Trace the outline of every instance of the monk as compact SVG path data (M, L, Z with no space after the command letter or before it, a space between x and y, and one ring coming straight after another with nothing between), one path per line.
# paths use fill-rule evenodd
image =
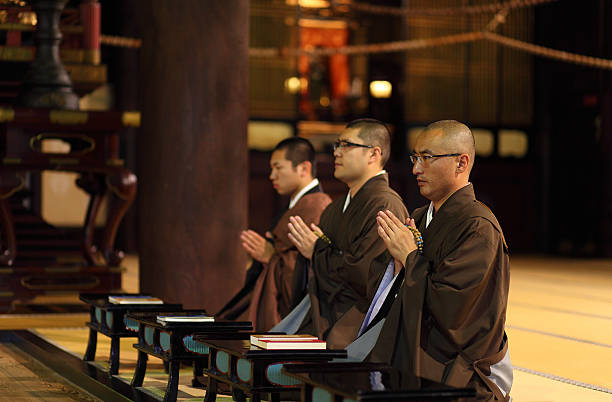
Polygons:
M368 280L371 274L376 277L381 273L369 273L373 259L384 251L385 245L377 233L376 215L379 210L390 210L402 219L409 216L400 196L389 187L387 174L384 167L390 156L390 133L382 122L372 119L360 119L347 124L334 146L335 167L334 176L348 186L347 195L336 200L326 208L321 217L320 225L308 225L298 216L290 218L289 237L303 256L310 262L310 278L308 286L308 296L287 318L272 330L293 333L310 333L326 340L331 348L343 348L356 338L371 297L368 287Z
M509 284L509 259L507 246L499 223L489 208L475 198L474 187L468 180L474 161L474 138L469 128L460 122L448 120L431 124L419 135L410 158L421 194L430 200L429 204L414 211L410 219L405 220L388 210L380 211L377 218L379 235L388 250L373 263L373 269L387 264L386 275L379 281L376 294L362 326L362 336L349 347L349 355L366 355L365 360L388 363L401 370L403 386L413 385L418 377L458 387L474 387L480 400L508 400L512 381L512 372L505 329L505 323Z
M254 261L249 269L245 286L220 312L221 317L233 319L248 319L257 331L267 331L281 320L291 309L295 303L294 297L302 298L305 292L304 284L300 282L300 278L294 278L294 271L299 254L296 248L288 239L288 225L290 216L298 216L306 222L317 224L322 211L331 203L330 197L323 192L316 176L315 150L308 140L297 137L291 137L280 142L273 150L270 160L271 172L269 178L278 194L291 196L288 208L274 223L271 230L263 236L253 230L246 230L241 233L242 246Z

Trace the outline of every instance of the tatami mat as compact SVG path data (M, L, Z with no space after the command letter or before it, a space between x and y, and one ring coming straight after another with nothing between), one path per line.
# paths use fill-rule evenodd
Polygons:
M515 369L515 382L511 393L514 401L587 401L612 400L612 370L609 365L612 360L612 260L575 260L534 257L523 257L511 259L511 284L509 304L507 315L507 329L512 362L515 366L526 369L529 373ZM601 389L596 391L584 387Z
M513 402L571 402L610 402L612 395L598 391L590 390L579 386L567 384L545 378L541 376L526 373L516 370L514 372L514 385L511 393Z

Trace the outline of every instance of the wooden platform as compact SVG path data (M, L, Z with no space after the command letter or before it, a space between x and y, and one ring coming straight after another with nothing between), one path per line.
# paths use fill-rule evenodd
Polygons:
M612 370L609 365L612 360L612 260L573 260L537 257L512 257L510 302L507 317L507 329L515 378L512 393L513 401L612 401ZM59 319L59 315L49 316L0 318L0 328L23 328L22 323L39 324L32 333L79 358L84 355L88 332L84 325L87 315L71 314ZM167 380L160 360L151 357L144 386L148 391L160 399ZM129 383L136 360L136 353L132 347L133 340L126 339L121 342L121 362L119 376ZM180 374L179 400L202 400L205 390L190 387L191 370L186 366ZM108 364L109 339L100 336L96 364L102 367ZM0 372L7 369L6 349L0 348ZM7 389L8 376L0 377L0 389ZM9 400L17 400L8 394L2 394ZM49 400L31 397L27 400ZM127 271L133 273L134 266ZM138 291L134 288L125 290Z

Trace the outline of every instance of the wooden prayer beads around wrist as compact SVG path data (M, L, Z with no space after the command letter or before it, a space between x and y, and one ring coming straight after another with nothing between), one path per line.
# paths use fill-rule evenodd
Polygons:
M407 228L412 232L417 248L417 250L418 254L422 255L423 253L423 239L421 234L420 231L415 228L411 226L406 225Z
M329 245L331 245L332 242L331 241L324 233L320 233L314 232L318 237Z

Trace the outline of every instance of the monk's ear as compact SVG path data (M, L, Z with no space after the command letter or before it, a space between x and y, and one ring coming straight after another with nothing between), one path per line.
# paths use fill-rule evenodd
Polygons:
M302 176L307 175L311 175L312 169L312 165L310 161L304 161L297 165L298 173Z
M469 164L469 157L467 154L464 154L460 155L457 161L457 165L456 172L458 173L462 173L466 171L467 171Z
M379 161L382 160L382 151L380 147L376 146L371 149L372 155L372 156L374 159Z

